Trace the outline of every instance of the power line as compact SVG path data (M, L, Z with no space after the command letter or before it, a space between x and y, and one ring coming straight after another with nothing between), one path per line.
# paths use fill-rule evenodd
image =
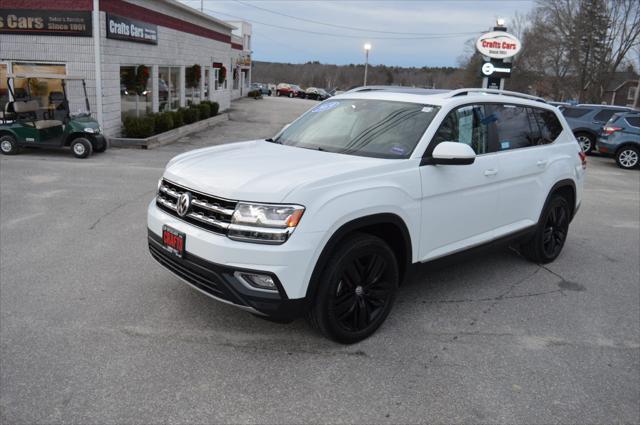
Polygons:
M232 0L244 6L260 10L280 16L294 19L306 22L342 29L346 29L354 31L362 31L367 32L388 34L405 35L418 35L422 36L439 35L457 35L470 34L468 33L425 33L403 32L386 31L355 27L346 26L328 23L291 15L265 8L239 0Z
M257 24L276 28L285 30L301 32L317 35L341 38L361 39L365 38L373 40L422 40L439 39L454 38L478 34L480 32L471 32L451 34L411 37L392 37L374 36L370 37L355 35L350 35L330 33L321 32L288 27L277 25L249 19L205 8L206 12L232 17L230 18L247 21L253 24Z

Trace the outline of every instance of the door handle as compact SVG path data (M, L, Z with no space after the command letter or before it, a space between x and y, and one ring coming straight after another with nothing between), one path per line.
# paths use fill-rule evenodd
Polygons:
M537 161L536 165L541 168L546 166L548 162L547 160L540 160L538 161Z
M498 171L497 169L488 169L484 171L484 175L486 176L490 176L495 175L499 172Z

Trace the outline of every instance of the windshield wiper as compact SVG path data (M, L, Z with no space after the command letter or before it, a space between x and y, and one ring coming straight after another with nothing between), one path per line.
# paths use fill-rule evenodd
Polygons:
M278 141L273 139L274 138L268 138L264 140L267 142L279 144L283 144L282 143Z

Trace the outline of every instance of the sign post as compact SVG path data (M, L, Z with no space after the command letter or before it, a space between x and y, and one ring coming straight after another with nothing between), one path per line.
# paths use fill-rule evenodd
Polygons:
M505 79L510 77L511 73L511 58L517 54L521 48L521 42L513 35L506 32L507 28L504 25L504 21L499 19L492 32L485 33L477 40L476 45L477 50L483 55L484 62L481 69L481 73L483 77L483 88L498 89L504 89Z

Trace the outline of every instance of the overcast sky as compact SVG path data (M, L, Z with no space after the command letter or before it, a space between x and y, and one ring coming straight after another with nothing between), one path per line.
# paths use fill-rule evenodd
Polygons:
M497 17L504 17L507 21L517 13L526 14L533 6L533 0L478 1L425 1L307 0L274 1L268 0L204 0L205 12L224 20L245 19L253 24L253 60L300 63L317 60L323 63L344 64L364 62L363 43L371 42L370 63L400 66L456 66L460 55L464 52L465 42L492 27ZM200 9L200 0L180 0L193 7ZM304 20L318 21L313 23Z

